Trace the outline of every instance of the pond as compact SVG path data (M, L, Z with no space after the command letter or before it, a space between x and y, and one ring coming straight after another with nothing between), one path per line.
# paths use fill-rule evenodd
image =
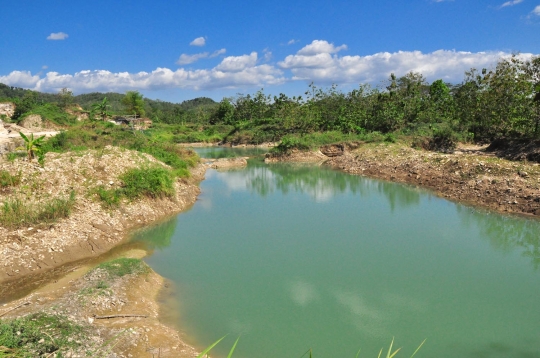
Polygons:
M241 336L234 357L300 357L311 347L314 357L354 357L360 348L362 357L373 357L395 337L395 346L404 348L396 357L409 357L423 340L428 340L415 357L540 357L540 275L539 222L489 213L447 201L417 188L345 174L321 167L277 164L267 165L254 158L245 169L222 172L209 170L201 185L202 193L193 208L167 222L138 232L132 240L145 242L153 253L146 260L155 271L174 282L178 292L176 306L179 313L176 323L198 347L203 348L228 333L215 352L225 357L237 336Z

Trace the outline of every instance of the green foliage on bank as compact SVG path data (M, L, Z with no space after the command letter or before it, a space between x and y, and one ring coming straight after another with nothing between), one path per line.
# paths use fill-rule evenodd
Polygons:
M13 228L29 226L44 223L53 223L70 215L75 203L75 193L73 190L67 198L58 197L36 203L29 203L17 198L11 199L7 199L0 208L0 224L3 226Z
M142 260L133 258L120 258L110 261L104 262L97 266L94 270L99 269L104 270L108 275L110 279L121 277L131 274L142 274L150 272L150 269Z
M66 317L41 313L36 313L11 320L0 320L0 357L10 358L13 357L62 357L62 355L71 349L79 347L85 339L85 332L82 326L70 322Z

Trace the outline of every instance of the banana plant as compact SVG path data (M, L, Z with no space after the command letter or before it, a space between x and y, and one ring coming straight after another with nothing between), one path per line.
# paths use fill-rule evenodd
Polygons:
M32 161L32 159L36 156L40 157L42 141L44 140L45 136L45 135L42 136L38 138L34 138L33 132L29 137L24 134L25 133L19 132L20 135L25 142L25 146L16 149L23 149L27 152L28 160L28 161Z
M100 118L101 116L101 120L105 120L107 116L110 116L110 114L107 110L110 106L106 97L104 97L102 101L103 102L93 104L92 107L92 111L97 113Z

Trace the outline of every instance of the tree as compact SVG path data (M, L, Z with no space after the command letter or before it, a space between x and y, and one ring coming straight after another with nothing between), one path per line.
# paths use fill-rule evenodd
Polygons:
M145 115L144 105L145 105L142 95L137 91L128 91L122 99L121 102L125 107L127 112L136 116L141 117Z
M101 118L104 121L110 114L107 109L111 106L107 103L109 103L106 97L105 96L101 103L96 103L92 105L92 112L96 112Z
M62 88L58 94L59 100L59 106L62 108L66 108L72 104L73 102L73 93L67 88Z

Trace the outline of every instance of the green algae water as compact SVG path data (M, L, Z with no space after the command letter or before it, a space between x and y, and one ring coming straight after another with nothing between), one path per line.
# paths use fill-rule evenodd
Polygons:
M136 233L134 240L145 242L154 253L146 260L155 271L176 283L179 315L176 322L196 346L203 348L228 333L213 353L224 357L236 338L241 335L234 357L245 358L268 357L300 357L311 347L314 357L354 357L360 348L360 357L373 357L395 337L395 347L404 347L397 357L409 357L423 340L428 340L415 357L540 357L540 249L539 244L540 226L538 222L480 211L447 201L415 188L349 175L315 166L268 165L253 159L246 169L221 172L209 170L201 185L202 193L193 208L169 221Z

